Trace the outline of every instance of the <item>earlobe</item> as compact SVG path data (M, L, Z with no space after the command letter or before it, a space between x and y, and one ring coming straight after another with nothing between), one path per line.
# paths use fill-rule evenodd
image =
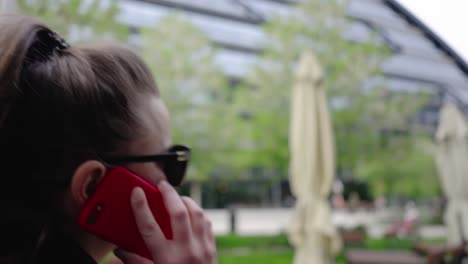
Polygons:
M72 178L70 189L71 189L72 196L76 204L80 207L83 205L88 198L95 190L97 186L104 176L106 172L106 167L100 162L94 160L90 160L84 162L77 167Z

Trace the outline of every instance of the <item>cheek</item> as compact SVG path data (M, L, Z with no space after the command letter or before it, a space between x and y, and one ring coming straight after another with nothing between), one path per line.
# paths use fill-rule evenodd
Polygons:
M163 172L164 172L165 166L163 162L156 162L156 164L157 168Z
M155 186L162 180L166 180L166 177L163 172L163 168L158 165L158 164L150 162L146 163L138 163L130 164L126 166L127 168L138 176L149 182L151 184Z

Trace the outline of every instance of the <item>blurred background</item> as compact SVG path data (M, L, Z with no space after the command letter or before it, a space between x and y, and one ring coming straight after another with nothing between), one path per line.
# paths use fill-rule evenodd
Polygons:
M337 263L352 263L350 251L355 249L380 250L398 249L412 254L415 243L433 241L446 245L449 231L443 220L449 189L445 188L439 176L442 170L437 164L439 115L444 103L454 105L463 116L468 110L468 68L459 43L454 47L445 29L435 22L451 16L449 12L439 12L439 19L427 13L418 1L373 0L106 0L1 0L0 12L19 12L40 18L72 43L104 41L117 41L126 43L142 56L151 68L171 114L173 141L190 145L193 150L193 159L187 179L180 192L193 198L206 209L218 236L220 263L290 263L295 253L286 236L296 199L290 187L290 136L291 94L296 80L295 70L304 51L312 51L323 72L323 82L334 138L336 164L331 189L327 198L331 207L331 220L337 229L344 246L336 258ZM466 32L455 31L454 35L467 35Z

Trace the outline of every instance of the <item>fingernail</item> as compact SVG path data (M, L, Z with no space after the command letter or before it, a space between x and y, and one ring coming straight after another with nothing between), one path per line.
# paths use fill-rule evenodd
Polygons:
M145 196L143 189L139 187L135 187L132 192L132 195L131 196L133 201L138 201L144 199L144 195Z
M167 190L171 187L170 186L168 182L164 180L161 180L158 184L158 188L162 191Z

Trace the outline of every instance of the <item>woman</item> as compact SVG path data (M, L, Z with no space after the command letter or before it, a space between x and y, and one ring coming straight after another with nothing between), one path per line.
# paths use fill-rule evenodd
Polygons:
M125 264L148 263L144 258L118 249L114 245L81 230L76 223L79 210L108 171L101 157L110 156L134 156L164 153L170 148L169 115L151 74L140 58L128 49L116 45L70 46L46 26L31 18L13 15L2 15L0 19L0 159L2 178L0 194L0 263L99 263L112 249ZM155 221L150 211L143 191L135 187L130 198L137 225L156 263L216 263L216 250L210 223L202 210L189 198L179 196L168 182L173 182L172 175L164 175L174 164L150 162L129 162L122 165L160 189L169 212L174 233L174 240L167 241Z

